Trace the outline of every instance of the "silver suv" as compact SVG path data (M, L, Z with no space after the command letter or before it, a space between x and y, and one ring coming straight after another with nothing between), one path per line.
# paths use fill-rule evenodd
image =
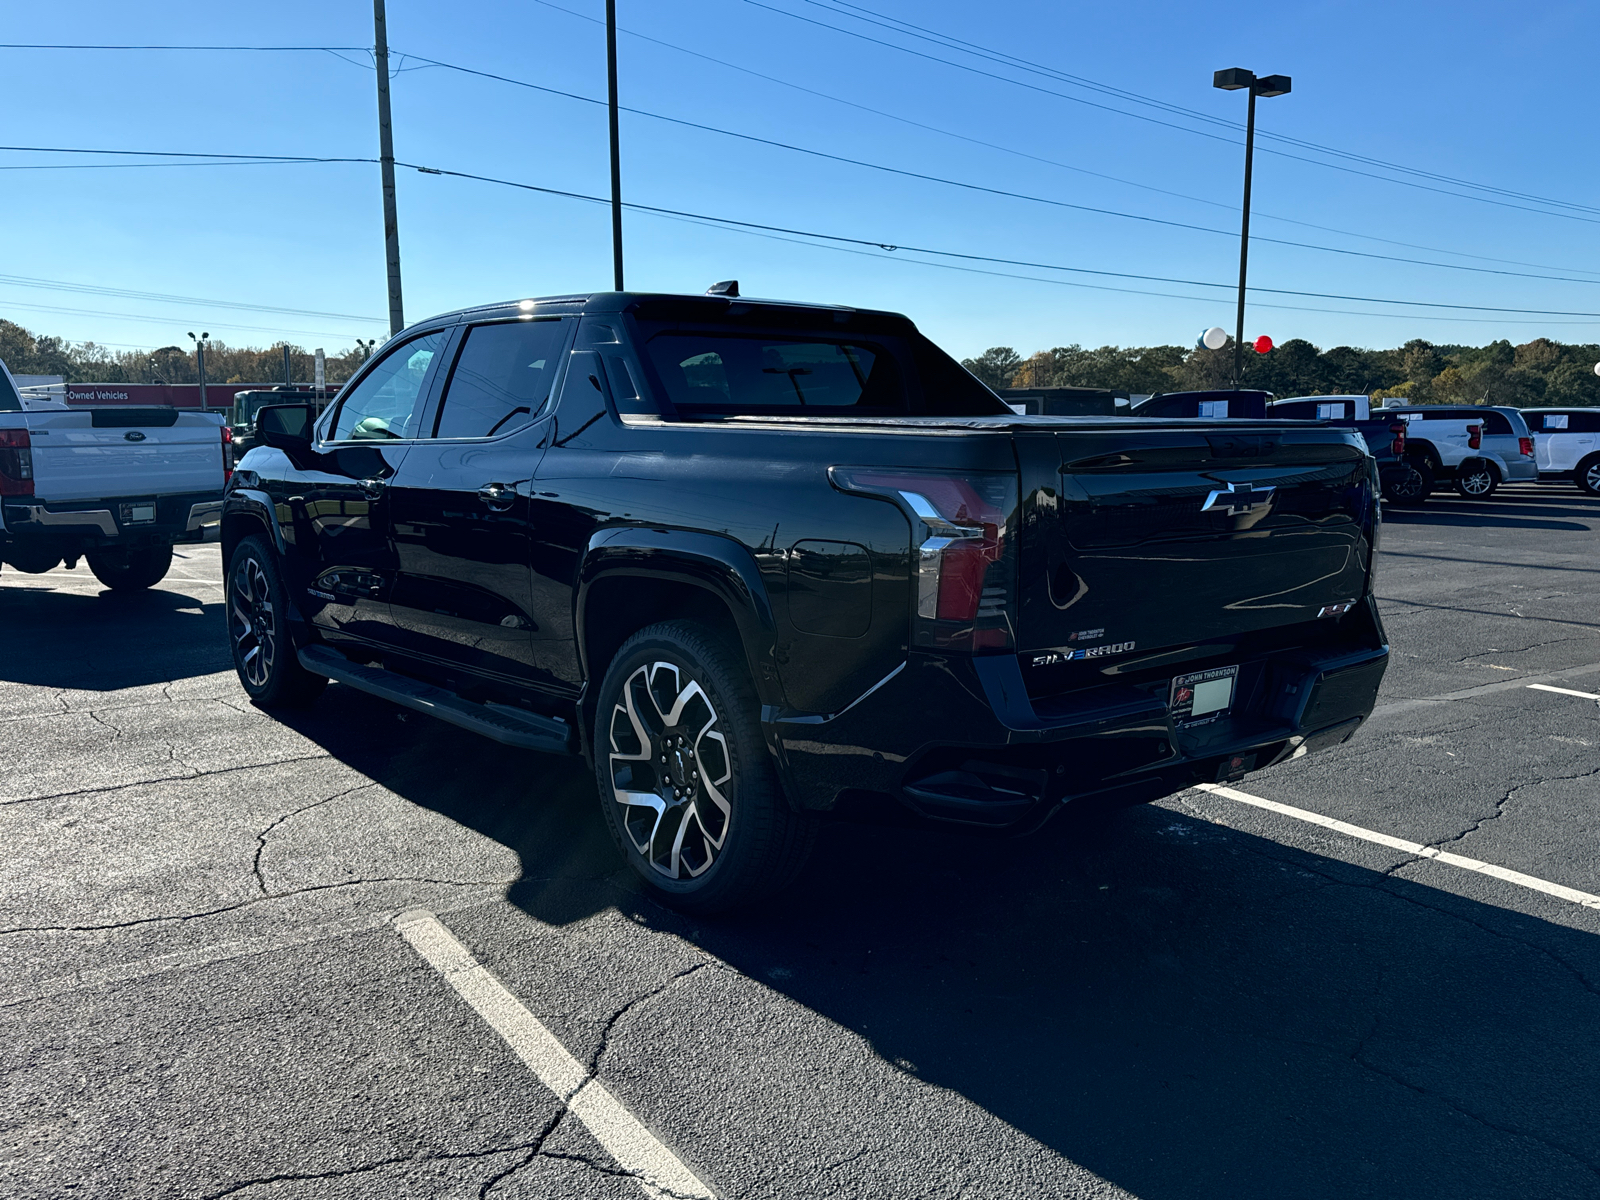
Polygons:
M1422 474L1429 488L1448 480L1464 498L1487 499L1502 482L1536 482L1539 475L1533 437L1519 409L1497 406L1386 405L1382 414L1407 420L1407 456Z

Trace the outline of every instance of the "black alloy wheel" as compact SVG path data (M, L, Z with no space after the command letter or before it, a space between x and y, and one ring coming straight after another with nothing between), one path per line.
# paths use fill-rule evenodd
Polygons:
M628 863L659 899L683 910L705 914L743 905L786 886L801 869L814 839L815 818L794 810L784 795L757 721L759 706L740 654L708 627L692 621L668 621L640 630L623 645L608 668L598 698L593 745L598 787L609 830Z
M1468 499L1488 499L1495 491L1499 482L1498 473L1492 464L1486 460L1477 460L1472 463L1458 468L1454 483L1455 488L1459 495Z
M286 623L287 599L274 555L258 537L246 537L235 550L227 574L227 620L233 660L241 685L254 702L263 706L308 704L324 690L328 680L305 670L300 664Z
M136 591L148 589L161 581L169 571L173 555L172 546L165 545L133 549L116 547L89 553L86 558L91 571L100 582L113 591Z
M1396 506L1404 507L1421 505L1427 498L1429 490L1424 475L1408 462L1389 469L1382 476L1382 492L1384 500Z
M1580 462L1574 472L1574 481L1579 490L1588 495L1600 497L1600 455L1593 455Z

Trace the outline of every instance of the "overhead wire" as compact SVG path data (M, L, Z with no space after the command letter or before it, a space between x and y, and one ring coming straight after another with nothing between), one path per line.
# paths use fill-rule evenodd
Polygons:
M1238 236L1235 231L1042 196L930 174L732 130L620 104L621 111L672 124L875 171L1011 199L1193 231L1233 239ZM1255 241L1320 252L1457 271L1596 285L1600 280L1538 274L1454 263L1445 263L1340 247L1335 247L1256 234ZM413 58L437 67L602 107L607 101L497 73L412 54Z
M385 318L279 306L250 304L242 302L171 294L101 285L6 274L0 274L0 285L69 292L174 304L195 305L221 309L377 323L385 323Z
M844 0L801 0L802 3L956 50L1140 104L1213 124L1243 130L1241 123L1185 106L1145 96L950 35ZM1258 129L1257 137L1279 140L1312 150L1426 178L1531 201L1600 214L1600 208L1473 181L1353 152L1266 129Z
M1233 212L1237 210L1237 203L1214 200L1090 169L951 130L772 75L634 29L618 26L618 33L767 82L906 125L1028 160L1139 189ZM1316 223L1289 217L1256 207L1251 215L1318 231L1415 250L1548 271L1572 271L1600 275L1600 271L1501 258L1457 249L1420 244ZM606 21L547 0L532 0L538 5L604 28Z
M1240 140L1090 100L944 58L822 21L757 0L741 0L746 4L808 24L1022 88L1194 135L1235 145L1243 145ZM1307 157L1269 146L1258 146L1261 152L1384 182L1511 209L1590 223L1600 223L1600 219L1585 217L1574 211L1554 211L1511 202L1488 195L1475 195L1434 186L1411 179L1399 179L1350 166ZM1574 207L1570 202L1541 200L1539 202ZM1218 123L1236 131L1238 127L1227 122ZM1267 131L1258 130L1258 138L1269 136ZM1459 186L1478 186L1463 182ZM1323 152L1343 154L1330 149Z

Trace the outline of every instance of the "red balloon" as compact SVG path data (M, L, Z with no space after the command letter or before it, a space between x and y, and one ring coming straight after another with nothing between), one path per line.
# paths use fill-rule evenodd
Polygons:
M1272 350L1274 345L1270 336L1262 335L1255 340L1253 344L1254 351L1260 354L1266 354Z

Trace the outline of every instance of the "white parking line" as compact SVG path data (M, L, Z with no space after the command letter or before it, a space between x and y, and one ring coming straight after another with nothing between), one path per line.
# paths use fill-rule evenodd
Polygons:
M1600 701L1600 694L1585 692L1542 684L1528 684L1528 689L1538 690Z
M1198 784L1198 788L1209 793L1323 827L1327 829L1462 869L1484 874L1503 881L1593 909L1600 909L1600 896L1581 891L1478 860L1398 838L1217 784Z
M575 1114L625 1171L629 1172L652 1200L687 1197L715 1200L714 1193L610 1094L521 1002L483 967L432 912L414 908L396 918L397 931L509 1045L541 1082Z

